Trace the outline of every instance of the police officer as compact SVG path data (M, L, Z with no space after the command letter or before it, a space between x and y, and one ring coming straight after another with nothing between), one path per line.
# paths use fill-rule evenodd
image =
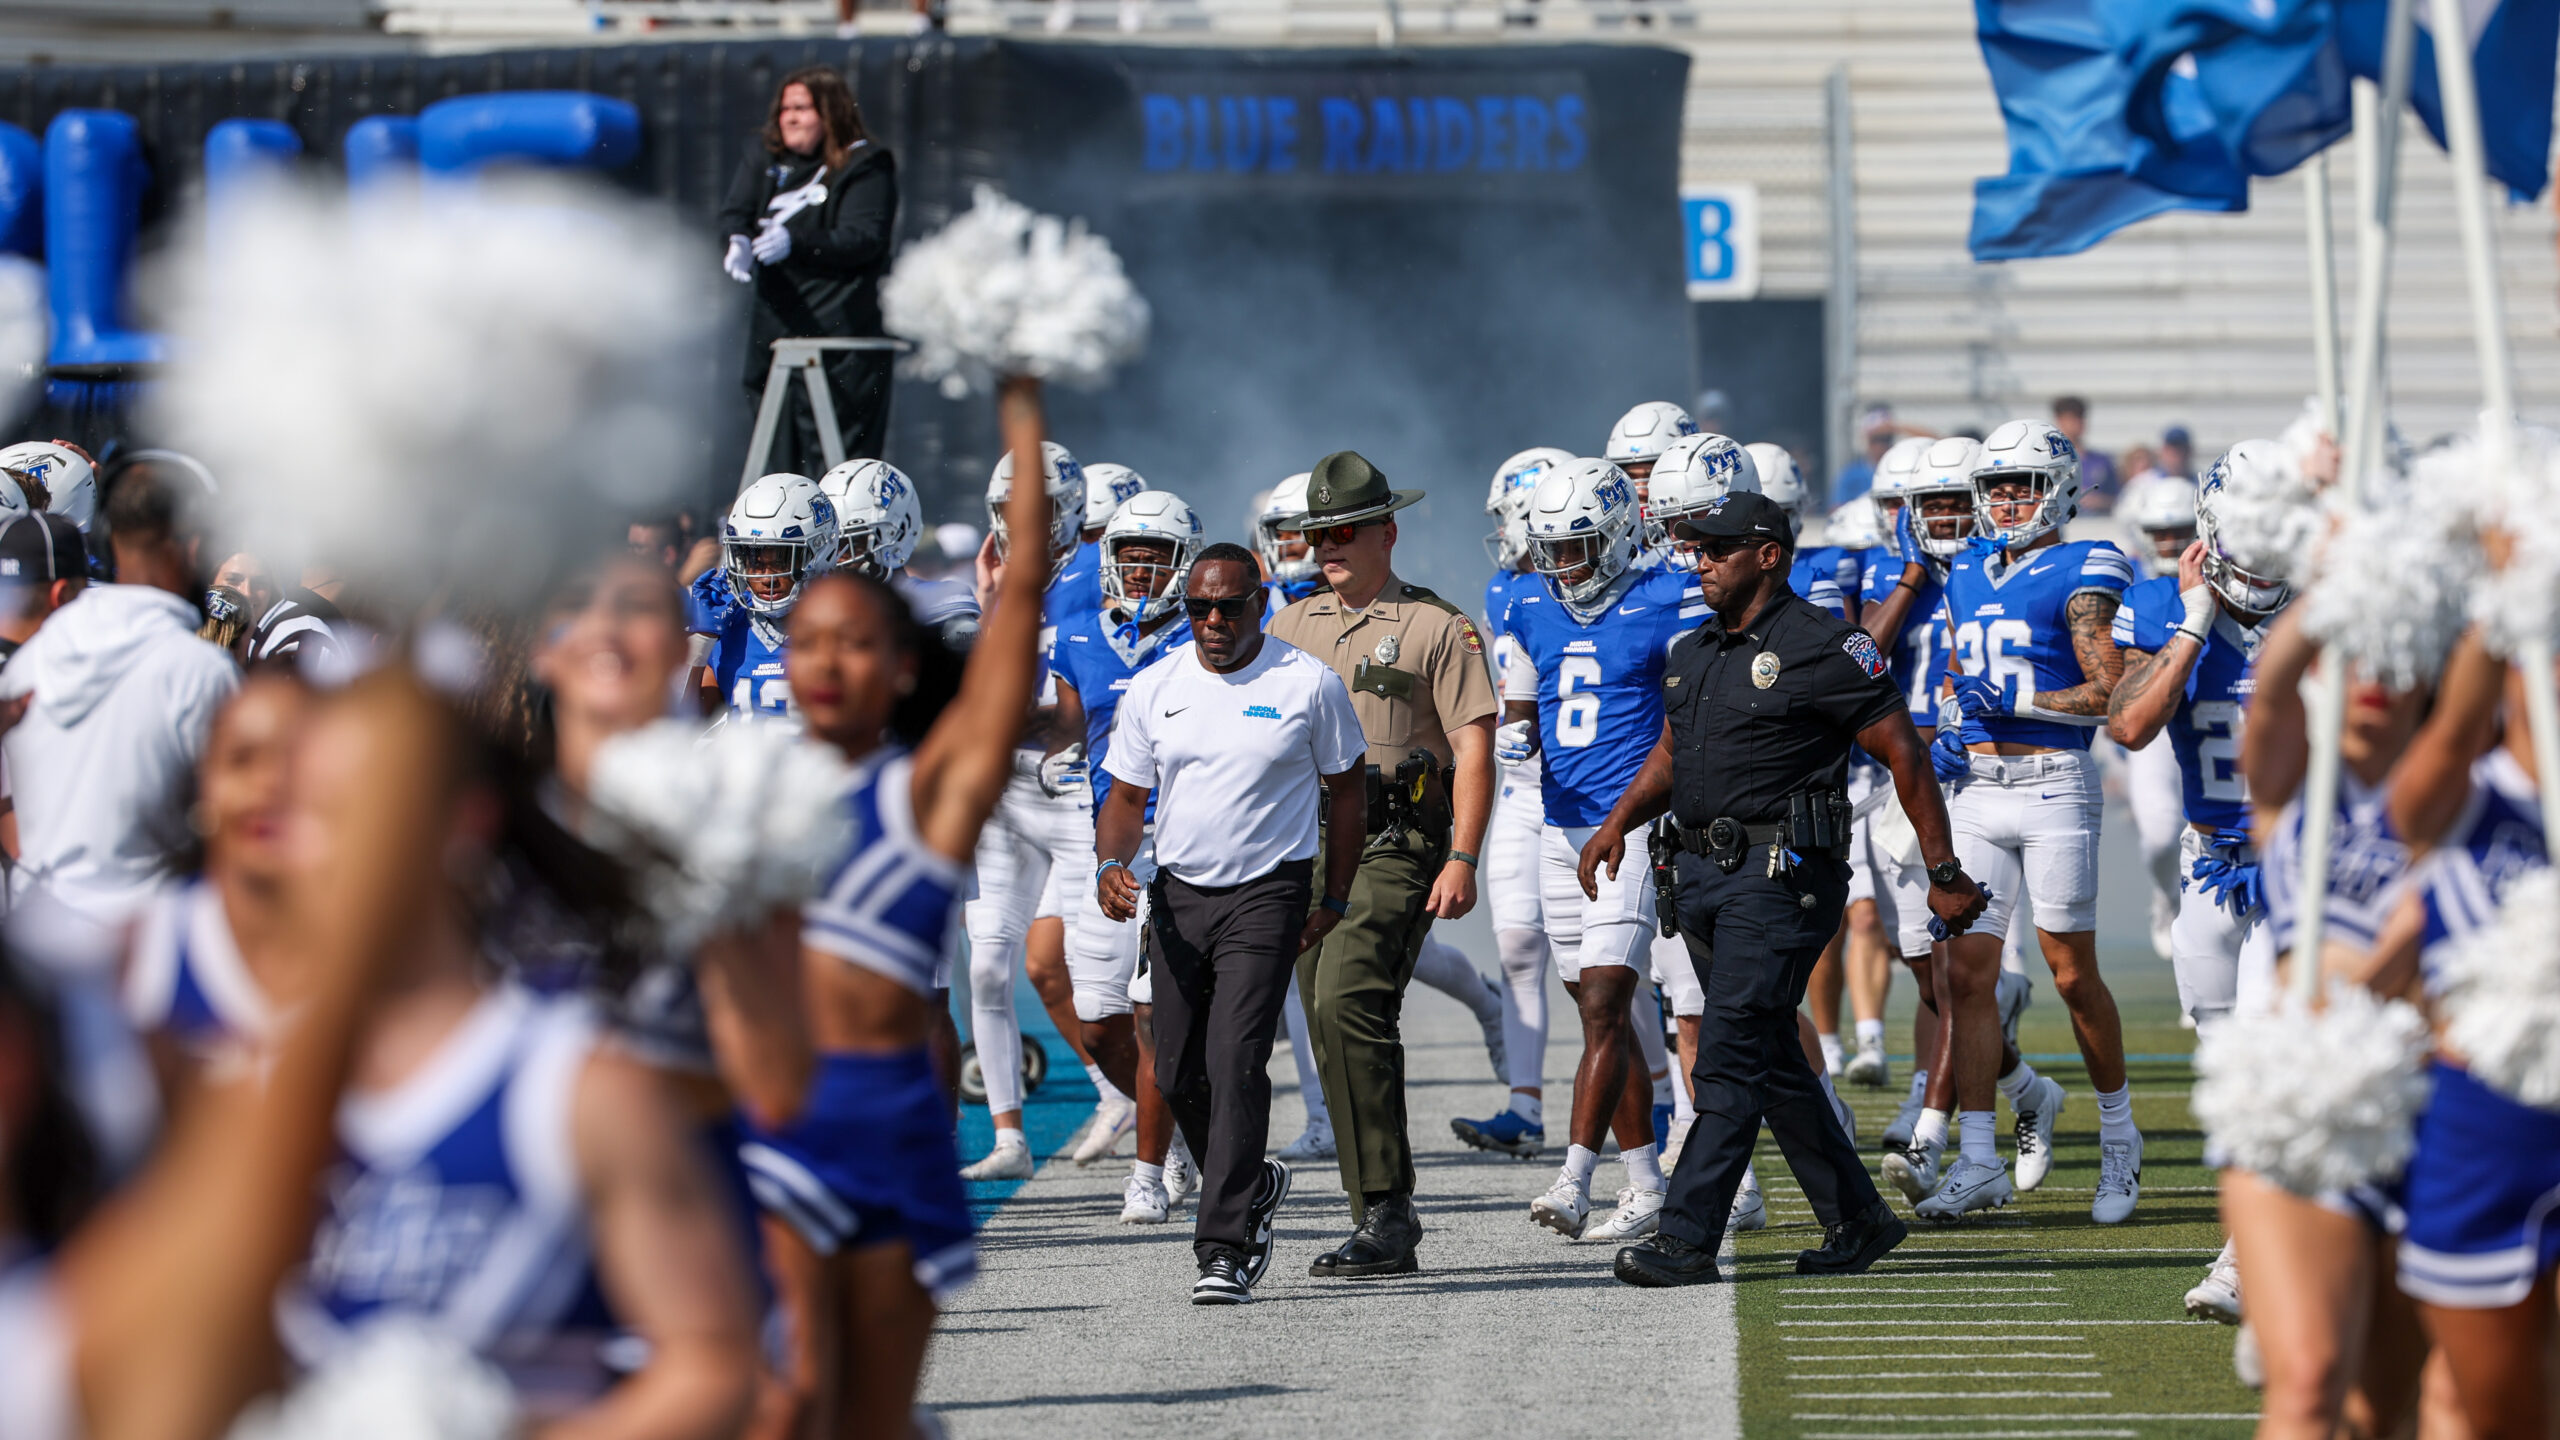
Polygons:
M1476 904L1476 861L1494 790L1492 731L1498 710L1481 637L1465 614L1430 591L1398 580L1390 563L1398 532L1394 513L1424 498L1421 491L1398 490L1365 458L1348 450L1324 457L1309 475L1306 516L1287 528L1305 532L1328 587L1293 603L1272 620L1269 633L1327 663L1348 686L1367 741L1368 835L1345 915L1321 946L1300 956L1297 975L1356 1233L1310 1268L1317 1278L1412 1273L1421 1227L1412 1203L1415 1175L1407 1131L1400 1004L1432 919L1459 919Z
M1694 1077L1698 1116L1671 1180L1657 1235L1617 1253L1616 1277L1638 1287L1714 1282L1725 1220L1765 1115L1826 1232L1823 1247L1798 1254L1798 1274L1861 1273L1908 1234L1878 1193L1820 1090L1798 1042L1795 1019L1811 970L1840 921L1849 885L1846 769L1853 744L1888 767L1929 869L1928 907L1949 932L1962 932L1982 910L1984 895L1957 863L1943 800L1909 715L1872 637L1791 593L1792 528L1785 510L1763 495L1735 492L1678 521L1671 537L1697 571L1712 618L1674 643L1665 673L1666 732L1632 785L1581 852L1582 885L1625 860L1629 830L1669 811L1663 849L1676 849L1677 915L1707 998Z

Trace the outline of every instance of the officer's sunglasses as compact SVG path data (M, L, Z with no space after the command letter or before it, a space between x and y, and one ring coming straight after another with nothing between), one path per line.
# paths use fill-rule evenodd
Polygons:
M1766 541L1754 538L1704 535L1685 523L1675 523L1669 529L1673 537L1683 548L1703 553L1707 557L1720 562L1744 550L1755 548Z
M1242 622L1254 598L1248 595L1213 599L1185 596L1182 603L1188 619L1195 623L1206 619L1213 611L1231 623Z
M1376 520L1342 523L1308 529L1302 534L1309 545L1323 545L1346 546L1352 543L1360 529L1384 523Z

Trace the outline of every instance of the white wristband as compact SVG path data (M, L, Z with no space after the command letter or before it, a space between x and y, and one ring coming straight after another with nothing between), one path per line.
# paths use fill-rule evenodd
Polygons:
M2200 583L2181 591L2181 599L2184 609L2183 617L2176 632L2187 636L2201 645L2212 624L2217 608L2215 593L2210 585Z

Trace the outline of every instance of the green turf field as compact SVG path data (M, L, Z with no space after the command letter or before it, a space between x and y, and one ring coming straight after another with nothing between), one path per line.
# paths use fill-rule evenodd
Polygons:
M2131 1066L2136 1118L2146 1138L2141 1207L2127 1225L2094 1226L2086 1213L2097 1171L2096 1107L2050 979L2039 975L2035 1002L2021 1023L2021 1050L2068 1089L2053 1172L2040 1190L1960 1226L1915 1226L1906 1244L1864 1277L1822 1280L1794 1276L1793 1255L1820 1237L1776 1147L1764 1137L1757 1164L1772 1211L1769 1230L1739 1237L1737 1302L1744 1430L1751 1440L1936 1440L1940 1437L2230 1437L2248 1433L2257 1398L2232 1377L2232 1329L2185 1319L2180 1299L2221 1245L2211 1173L2200 1164L2201 1137L2185 1105L2192 1073L2184 1059L2146 1058ZM2193 1039L2178 1026L2170 969L2145 952L2108 954L2104 966L2123 1016L2129 1055L2183 1058ZM1897 1052L1892 1090L1847 1090L1868 1154L1908 1082L1908 1057ZM1889 1013L1888 1050L1910 1048L1908 977L1898 977ZM2009 1111L2001 1107L2002 1153L2007 1159Z

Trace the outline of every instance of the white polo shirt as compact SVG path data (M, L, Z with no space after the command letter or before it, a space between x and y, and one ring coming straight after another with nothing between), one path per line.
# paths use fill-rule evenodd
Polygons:
M1221 674L1204 665L1194 644L1185 644L1135 675L1119 707L1104 768L1118 781L1156 791L1155 854L1159 867L1192 885L1221 888L1264 876L1282 862L1312 857L1317 849L1320 776L1354 769L1366 754L1366 740L1347 689L1333 670L1295 647L1266 636L1255 658L1236 672Z

